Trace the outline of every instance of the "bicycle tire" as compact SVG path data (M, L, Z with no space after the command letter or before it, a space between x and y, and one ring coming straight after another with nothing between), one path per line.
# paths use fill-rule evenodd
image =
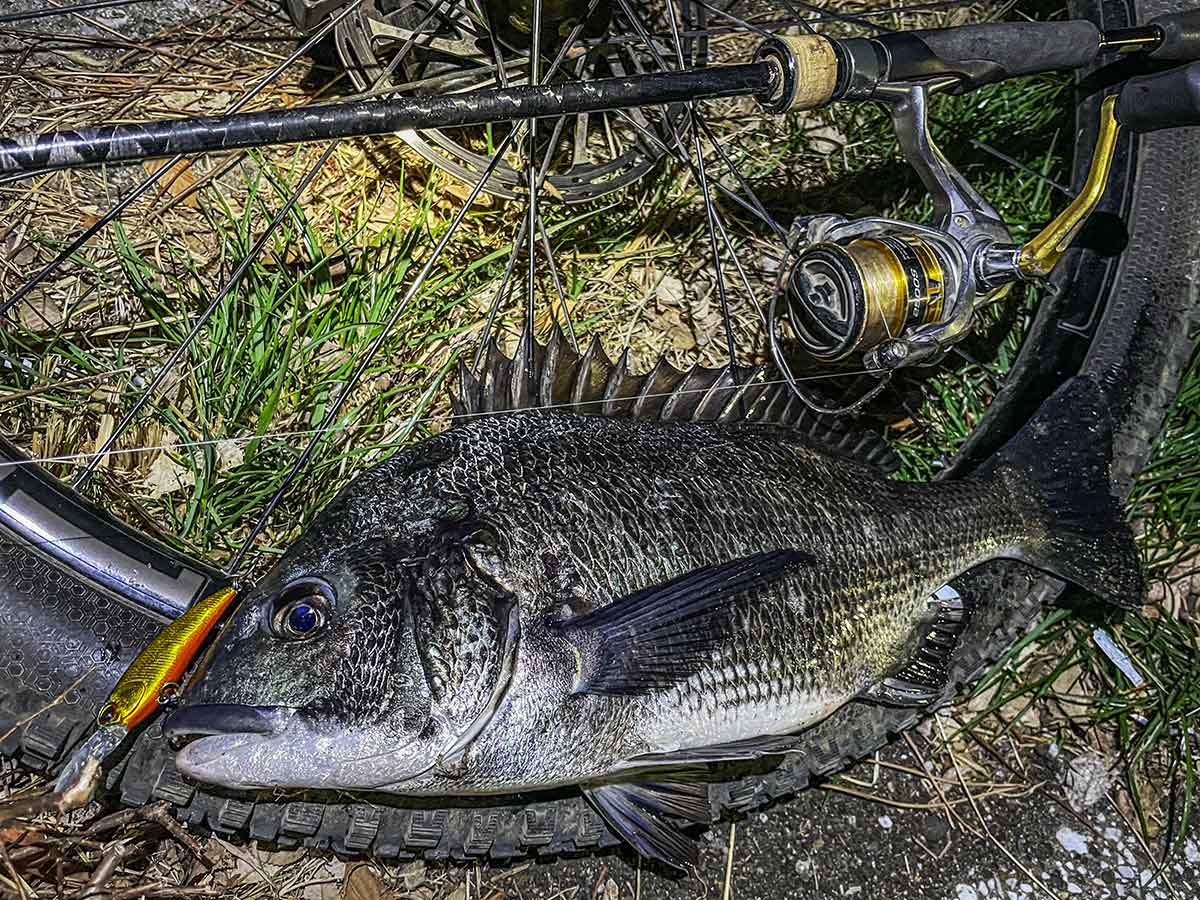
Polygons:
M1148 456L1195 348L1200 207L1200 143L1186 131L1125 138L1103 208L1128 222L1129 243L1116 259L1088 249L1073 251L1027 335L1009 379L981 424L946 470L951 476L967 472L1020 426L1039 402L1075 371L1086 371L1106 385L1115 416L1114 489L1124 497ZM41 485L43 511L66 518L101 550L114 545L153 572L197 575L184 588L167 584L155 602L137 599L63 563L0 514L0 611L8 623L0 641L0 753L33 768L52 771L92 727L94 711L124 667L186 593L213 585L214 574L122 526L31 466L0 467L0 512L12 510L15 498L30 502L13 473ZM240 834L286 846L302 844L385 858L506 858L593 850L620 842L577 792L495 798L494 803L377 801L350 803L301 794L291 797L251 796L195 787L178 774L157 725L150 726L107 779L110 796L129 806L163 799L175 805L180 819L225 834ZM929 712L853 702L804 734L802 749L777 767L711 785L712 818L749 811L802 790L808 783L872 752ZM995 561L964 576L964 587L985 599L955 657L950 683L936 709L1010 645L1064 589L1063 583L1014 563ZM1112 29L1186 7L1185 0L1078 0L1073 11ZM1078 185L1090 153L1098 96L1083 98L1077 109L1075 180Z

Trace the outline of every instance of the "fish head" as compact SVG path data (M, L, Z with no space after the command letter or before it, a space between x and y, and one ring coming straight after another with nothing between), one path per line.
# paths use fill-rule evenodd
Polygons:
M512 650L513 605L485 572L483 558L494 548L495 533L469 518L461 505L439 503L437 516L411 514L372 518L355 515L344 501L327 510L243 601L201 663L164 730L174 741L189 741L177 753L178 770L193 779L235 789L280 788L401 790L404 782L430 770L463 743L490 708Z

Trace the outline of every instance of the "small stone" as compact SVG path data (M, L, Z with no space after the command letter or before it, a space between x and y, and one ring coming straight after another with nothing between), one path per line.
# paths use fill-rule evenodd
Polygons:
M1105 798L1116 779L1116 769L1103 755L1090 751L1073 758L1064 774L1064 787L1069 805L1077 812L1083 812Z
M881 815L878 820L878 822L881 828L888 830L893 827L893 820L887 815Z
M1200 863L1200 849L1195 841L1189 839L1184 846L1184 854L1187 861L1192 864Z
M1070 852L1082 855L1088 855L1089 851L1088 842L1085 837L1067 826L1061 826L1057 831L1055 836L1061 846Z

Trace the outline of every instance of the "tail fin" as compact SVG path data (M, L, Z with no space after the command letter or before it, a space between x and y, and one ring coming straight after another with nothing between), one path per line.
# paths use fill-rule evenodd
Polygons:
M1133 534L1111 492L1112 430L1109 409L1095 381L1081 375L1064 384L989 464L987 471L1002 478L1016 496L1028 498L1047 533L1047 538L1021 550L1018 558L1076 584L1108 603L1127 608L1138 608L1143 600L1144 584Z

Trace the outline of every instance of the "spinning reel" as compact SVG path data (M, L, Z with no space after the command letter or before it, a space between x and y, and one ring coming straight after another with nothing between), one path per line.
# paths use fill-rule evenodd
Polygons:
M787 321L802 351L823 365L860 360L864 369L887 373L904 366L936 364L969 330L976 310L1002 296L1022 275L1018 264L1019 254L1001 217L940 152L929 135L927 105L929 94L954 85L955 78L922 83L875 85L871 97L888 104L899 146L933 200L934 218L929 225L870 216L853 220L827 213L796 220L789 235L790 259L785 282L770 306L768 320L777 364L788 369L776 338L780 303L785 305Z
M917 81L886 81L886 62L846 41L835 45L837 82L831 91L840 99L871 99L887 105L902 154L916 172L933 201L934 217L928 225L879 217L851 219L828 213L796 219L788 236L789 251L781 284L768 307L769 338L775 361L796 392L818 411L837 413L853 411L878 394L893 371L906 366L938 364L954 344L970 332L976 311L1006 295L1014 283L1047 276L1098 202L1107 178L1118 128L1111 97L1102 108L1100 136L1086 185L1074 202L1038 236L1024 246L1014 244L1004 220L937 148L929 134L927 102L931 94L959 86L960 78L946 75ZM882 377L876 388L844 408L825 408L800 390L779 342L782 318L802 352L818 365L864 369ZM764 52L811 81L812 38L784 38Z

